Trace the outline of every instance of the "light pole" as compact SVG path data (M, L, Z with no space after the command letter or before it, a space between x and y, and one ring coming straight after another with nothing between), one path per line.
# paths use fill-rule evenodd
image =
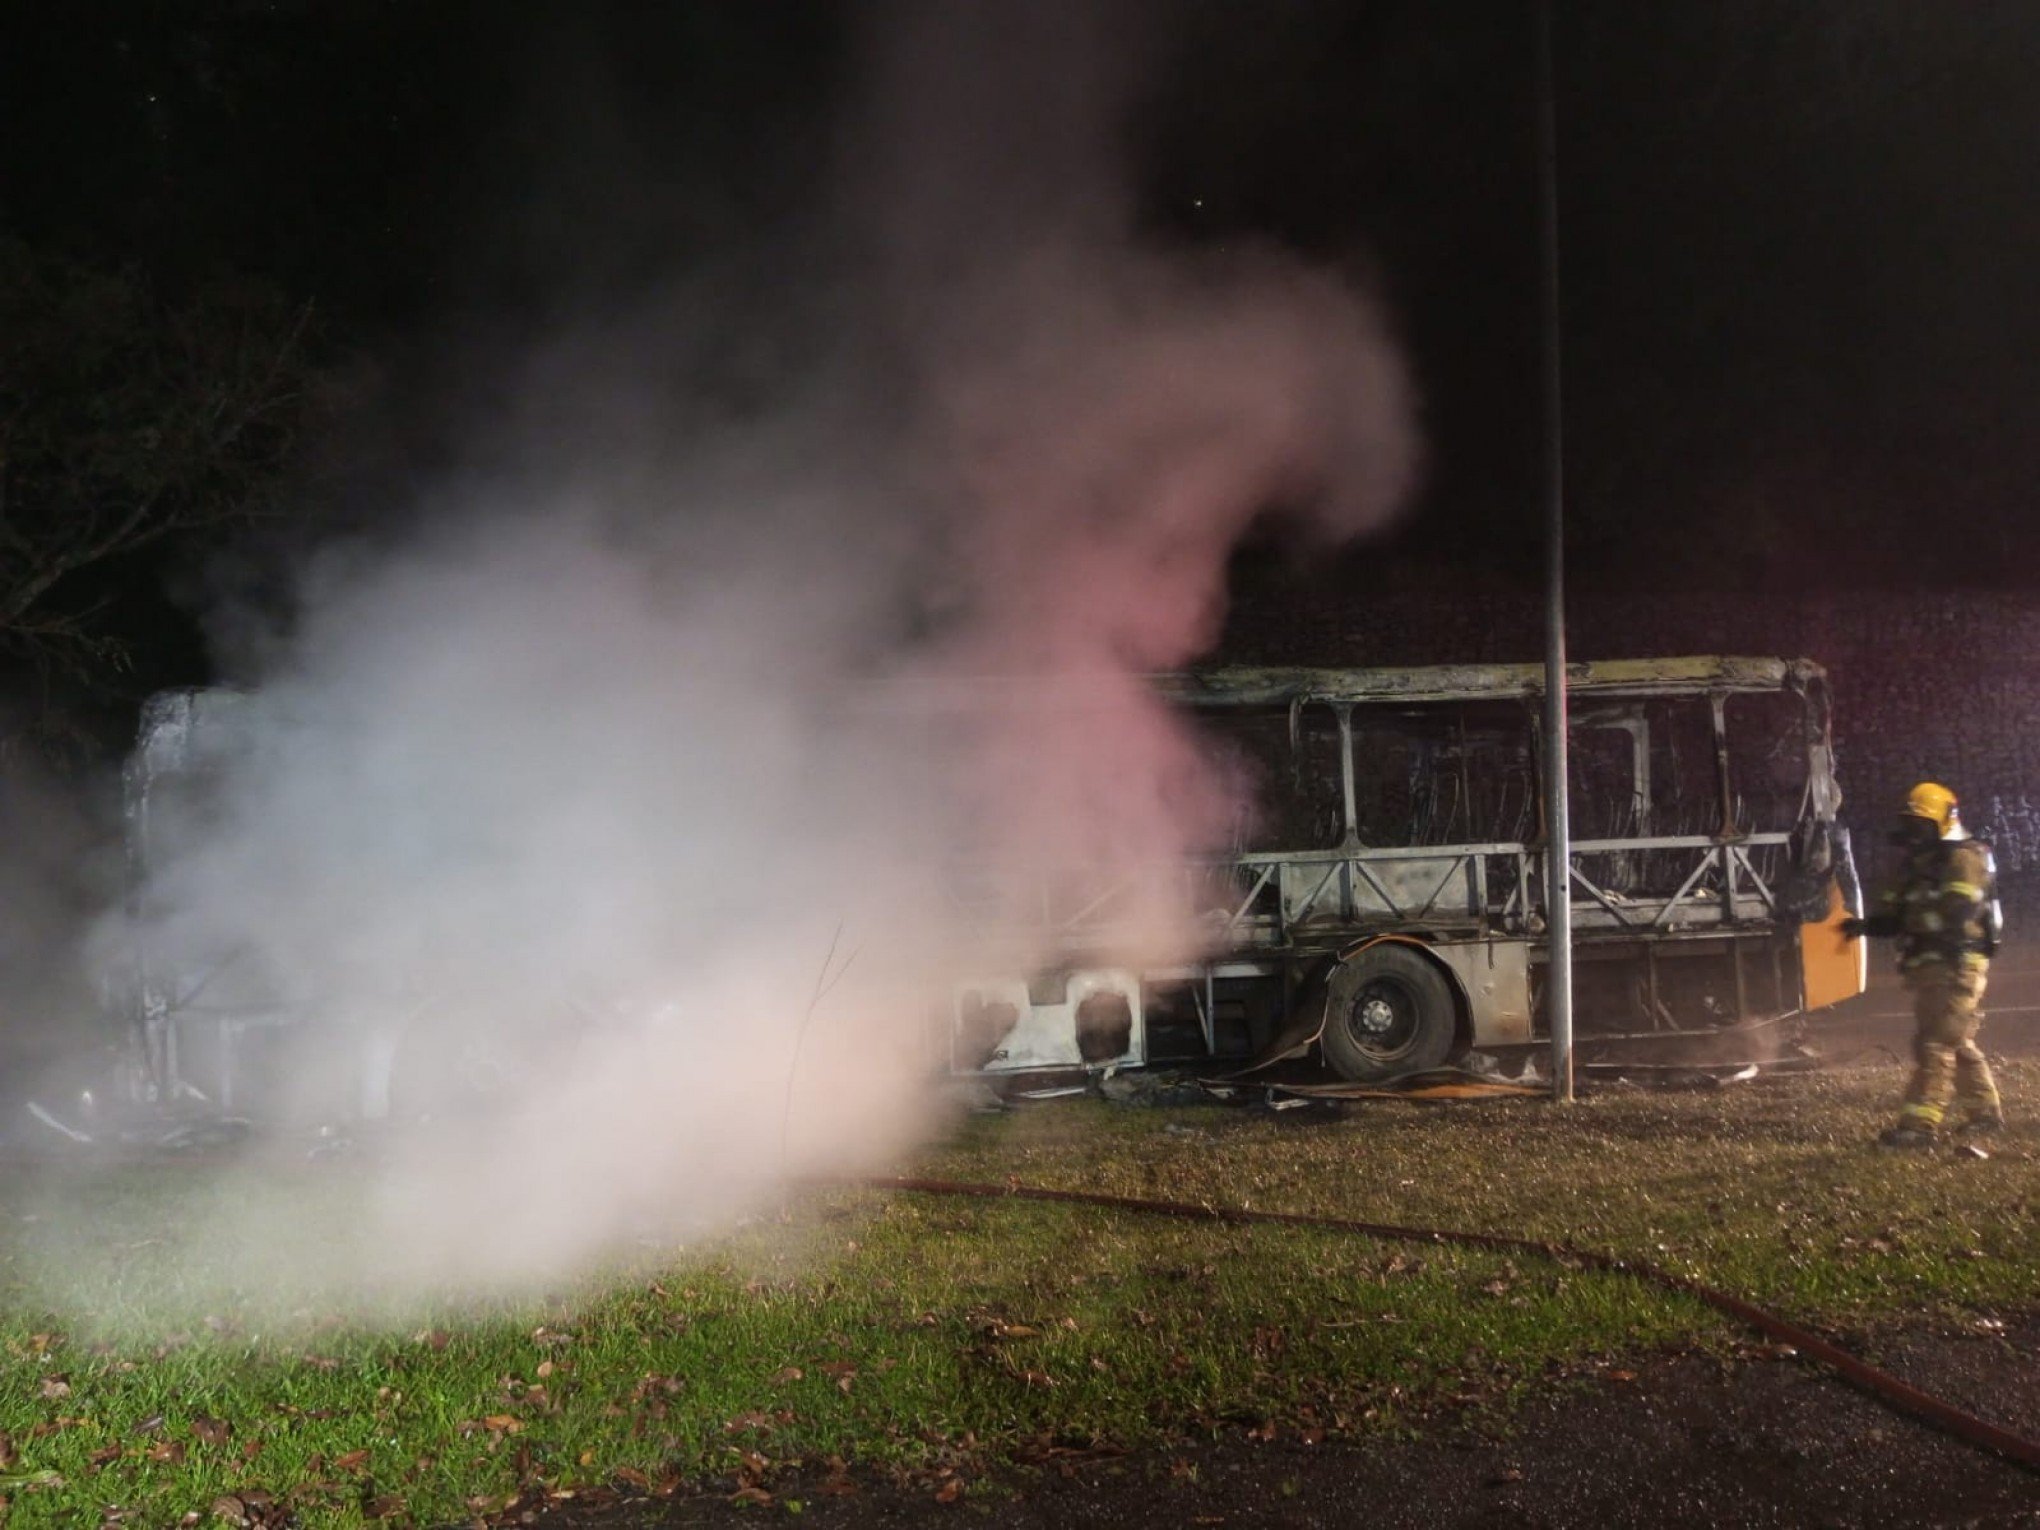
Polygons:
M1551 0L1537 0L1536 41L1540 240L1542 289L1544 488L1546 563L1544 739L1544 800L1547 841L1546 908L1548 946L1546 1005L1550 1033L1553 1099L1561 1103L1573 1100L1572 1013L1572 969L1566 660L1564 627L1562 337L1560 300L1555 97Z

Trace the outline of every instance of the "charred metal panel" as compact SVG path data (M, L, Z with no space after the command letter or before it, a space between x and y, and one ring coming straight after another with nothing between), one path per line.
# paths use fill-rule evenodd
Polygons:
M1583 943L1575 952L1575 1004L1584 1036L1695 1035L1792 1012L1799 1005L1794 932L1754 931L1640 942L1616 940ZM1534 995L1541 1015L1542 993Z
M1453 972L1467 1003L1472 1034L1474 1046L1526 1042L1532 1040L1532 1009L1529 976L1529 944L1521 940L1492 940L1479 942L1438 944L1432 953Z
M1001 977L960 986L957 992L958 1033L952 1051L956 1067L989 1073L1144 1064L1147 1057L1139 975L1128 970L1103 968L1058 972L1053 984Z
M1355 856L1326 863L1302 863L1283 865L1280 880L1283 921L1291 931L1306 931L1315 926L1343 928L1421 925L1458 926L1477 918L1468 858L1462 854L1430 857L1389 859Z

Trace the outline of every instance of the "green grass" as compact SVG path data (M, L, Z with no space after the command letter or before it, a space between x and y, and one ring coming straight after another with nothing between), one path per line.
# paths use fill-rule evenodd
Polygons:
M719 1480L768 1483L779 1466L842 1459L925 1478L1075 1442L1132 1446L1218 1427L1338 1434L1413 1427L1453 1405L1503 1407L1526 1386L1589 1375L1664 1345L1730 1346L1735 1331L1698 1304L1627 1279L1538 1260L1285 1229L1208 1226L1079 1208L808 1191L703 1249L657 1252L548 1296L344 1318L335 1296L278 1304L264 1288L259 1247L199 1245L190 1211L217 1196L269 1193L346 1239L358 1173L334 1163L264 1191L220 1186L177 1166L14 1183L0 1193L0 1487L15 1525L90 1521L112 1504L153 1526L254 1491L289 1501L303 1525L464 1521L523 1494ZM1930 1313L1954 1323L2040 1305L2040 1137L2018 1124L1986 1163L1877 1153L1865 1145L1888 1114L1899 1074L1891 1068L1683 1095L1604 1094L1565 1112L1531 1101L1453 1107L1371 1103L1329 1124L1243 1111L1136 1111L1075 1102L964 1122L911 1171L1522 1234L1652 1258L1821 1326L1859 1332ZM2040 1078L2015 1063L2004 1079L2015 1108Z

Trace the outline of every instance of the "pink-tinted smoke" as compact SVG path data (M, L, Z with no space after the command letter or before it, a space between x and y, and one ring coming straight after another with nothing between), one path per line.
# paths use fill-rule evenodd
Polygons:
M654 1217L708 1223L754 1200L783 1168L876 1161L926 1126L927 1022L990 949L1023 970L1065 955L1025 909L1041 874L1075 866L1127 886L1115 961L1169 963L1197 954L1206 937L1153 870L1223 842L1243 791L1142 681L1203 655L1220 628L1228 556L1253 524L1278 514L1328 542L1380 525L1408 489L1417 456L1408 381L1373 303L1336 275L1273 249L1179 252L1138 236L1114 145L1118 46L1082 6L936 4L885 11L870 40L873 85L845 128L844 237L864 364L819 401L808 387L742 420L685 412L653 454L558 442L551 485L456 502L400 550L334 564L308 581L297 635L239 712L247 744L219 763L220 815L156 872L146 900L158 944L238 952L327 1038L297 1075L305 1085L358 1075L362 1058L517 1049L572 994L594 991L605 1018L505 1090L465 1152L438 1135L391 1149L354 1280L502 1283L584 1266ZM534 372L556 393L576 386L571 344ZM293 1279L288 1238L246 1236ZM910 697L937 692L976 703L916 713ZM608 365L585 397L630 396ZM971 867L968 910L942 875ZM426 1084L401 1104L444 1116ZM795 1129L780 1137L791 1073Z

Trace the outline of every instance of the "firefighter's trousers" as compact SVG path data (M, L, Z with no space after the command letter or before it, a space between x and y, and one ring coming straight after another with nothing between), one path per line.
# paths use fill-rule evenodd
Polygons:
M1902 1118L1927 1128L1939 1127L1952 1099L1972 1117L1996 1116L2000 1110L1999 1095L1987 1061L1976 1040L1981 1020L1980 1003L1986 986L1987 964L1974 956L1962 962L1927 961L1904 975L1915 1002L1915 1067L1905 1097Z

